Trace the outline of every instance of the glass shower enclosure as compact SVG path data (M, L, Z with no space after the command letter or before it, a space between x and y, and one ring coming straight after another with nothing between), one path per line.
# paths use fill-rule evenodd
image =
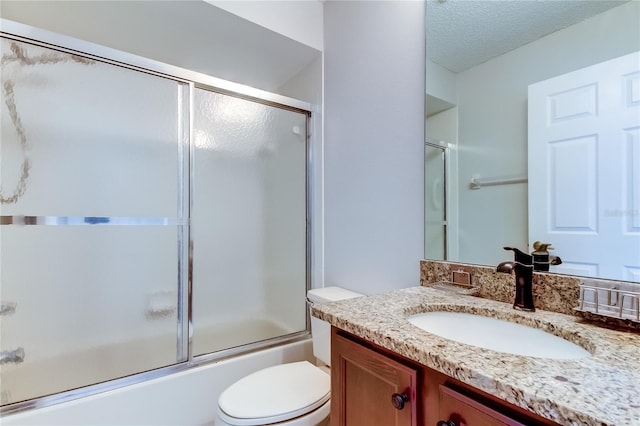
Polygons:
M306 301L309 256L307 176L308 112L300 102L278 102L217 86L218 80L167 66L163 72L135 65L3 33L1 42L2 80L0 167L0 397L4 412L27 408L51 398L68 398L179 370L203 362L307 335Z
M425 258L443 260L447 260L449 250L448 245L447 188L447 160L448 148L445 142L434 140L426 140L425 145L424 157L425 167L425 206Z

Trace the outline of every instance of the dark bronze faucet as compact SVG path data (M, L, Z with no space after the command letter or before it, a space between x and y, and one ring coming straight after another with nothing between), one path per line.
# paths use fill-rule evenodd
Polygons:
M533 260L533 256L523 252L516 248L508 247L504 247L505 250L509 250L514 252L514 261L501 262L497 267L496 272L512 273L515 270L516 281L515 286L515 290L514 308L527 311L535 311L533 299L533 271L534 267Z

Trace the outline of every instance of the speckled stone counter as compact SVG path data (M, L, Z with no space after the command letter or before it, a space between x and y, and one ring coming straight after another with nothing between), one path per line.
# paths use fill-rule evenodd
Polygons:
M510 304L469 296L456 295L427 287L414 287L381 294L312 306L312 315L329 322L337 327L523 408L564 425L608 425L623 426L640 425L640 333L615 331L582 322L573 316L548 311L524 312L513 309ZM429 311L453 311L473 313L508 320L542 329L565 338L587 349L593 356L577 360L554 360L506 354L455 342L426 332L408 322L407 318L414 314Z

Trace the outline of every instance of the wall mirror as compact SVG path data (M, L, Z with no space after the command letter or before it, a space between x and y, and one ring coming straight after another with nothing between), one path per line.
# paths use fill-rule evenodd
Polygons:
M553 149L529 156L529 126L538 119L530 117L529 86L640 51L640 1L482 1L426 0L426 51L425 240L425 258L494 266L511 257L502 247L515 246L531 252L535 240L553 244L553 253L564 260L555 272L640 282L640 75L639 67L625 75L626 80L618 86L628 99L633 124L625 124L620 163L615 172L623 171L623 176L598 194L584 190L580 180L611 174L603 165L591 169L580 166L579 156L592 165L596 147L603 148L610 139L584 127L584 136L595 135L592 139L578 138L569 144L555 144ZM546 235L530 235L529 227L534 218L549 217L549 206L536 201L534 190L548 195L550 183L538 186L539 178L572 167L577 181L546 198L564 205L563 220L588 222L583 228L557 225L556 232ZM596 263L576 260L574 254L561 240L571 234L608 235L607 223L614 220L627 238L622 246L607 237L594 243L580 242L581 251L589 251ZM622 267L613 272L596 264L606 257L618 257L624 254L632 256ZM575 80L577 90L553 89L574 99L590 99L588 85ZM530 160L552 155L556 169L540 169ZM593 111L604 110L604 85L597 85L601 97L592 102ZM621 194L622 205L606 204L605 194ZM444 157L442 170L434 152L434 146L441 146ZM560 114L564 104L559 101L554 106ZM556 141L572 139L555 135ZM442 176L440 184L432 174ZM588 188L598 186L590 180Z

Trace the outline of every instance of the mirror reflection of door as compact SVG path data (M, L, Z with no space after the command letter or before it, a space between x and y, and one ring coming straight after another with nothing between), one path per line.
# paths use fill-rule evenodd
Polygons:
M426 231L425 246L425 254L427 258L447 260L447 229L446 176L447 172L446 167L446 153L447 149L444 143L434 142L427 141L425 145L425 224Z
M539 240L553 244L555 252L564 262L556 268L556 272L588 276L604 276L618 280L640 281L640 51L537 83L529 86L529 241Z

